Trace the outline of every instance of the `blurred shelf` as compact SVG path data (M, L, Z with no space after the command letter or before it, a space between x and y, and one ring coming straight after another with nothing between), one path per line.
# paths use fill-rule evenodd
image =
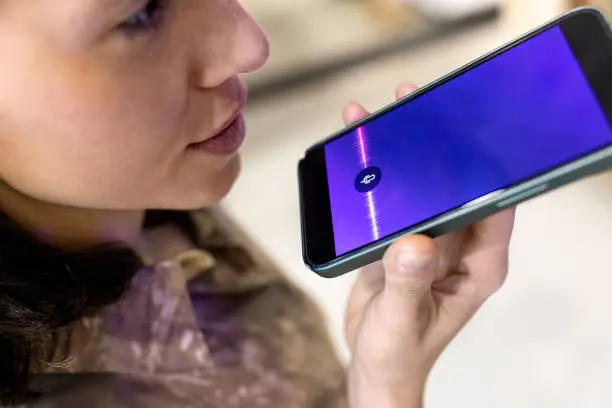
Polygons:
M447 21L431 21L409 6L401 5L395 10L378 10L367 5L365 1L334 0L287 1L264 0L261 4L250 7L251 12L267 33L271 43L271 57L266 68L247 77L250 88L250 100L254 101L273 96L285 91L335 74L345 69L393 54L424 45L429 42L496 20L500 13L499 7L491 7L459 19Z

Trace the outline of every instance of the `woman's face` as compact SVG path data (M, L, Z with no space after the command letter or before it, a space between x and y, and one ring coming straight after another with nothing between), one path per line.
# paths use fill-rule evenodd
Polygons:
M258 69L268 58L268 44L264 35L236 0L0 0L0 179L15 189L36 199L68 206L101 209L189 209L213 204L226 194L239 172L239 159L236 152L243 130L239 120L234 121L228 132L221 132L243 107L247 93L236 75Z

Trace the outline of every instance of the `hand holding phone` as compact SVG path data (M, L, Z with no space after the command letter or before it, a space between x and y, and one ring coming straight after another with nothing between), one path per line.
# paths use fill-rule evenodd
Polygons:
M309 149L299 164L300 195L304 261L312 270L325 277L334 277L379 260L392 242L407 234L424 234L434 237L454 231L568 183L612 167L612 37L609 22L597 9L583 8L568 13L340 131Z
M426 380L434 363L443 350L489 296L503 284L508 270L508 250L514 217L514 210L507 210L464 229L456 231L435 240L421 235L411 235L396 241L386 252L383 262L366 267L361 273L349 299L346 329L347 340L353 356L348 375L348 387L351 407L421 407ZM359 104L351 104L345 109L344 118L348 125L369 115ZM405 83L397 89L398 100L411 92L416 88Z

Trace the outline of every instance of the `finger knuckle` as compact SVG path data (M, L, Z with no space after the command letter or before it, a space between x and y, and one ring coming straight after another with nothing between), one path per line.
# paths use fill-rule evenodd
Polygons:
M490 274L484 282L483 285L483 295L490 296L498 292L503 286L506 280L507 274L505 270L501 270L494 273Z

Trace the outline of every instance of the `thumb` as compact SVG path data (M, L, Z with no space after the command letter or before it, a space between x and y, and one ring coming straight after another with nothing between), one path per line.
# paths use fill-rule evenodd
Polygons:
M436 276L436 268L438 264L438 252L434 241L430 238L423 236L409 236L399 240L391 246L385 255L383 262L385 273L385 285L380 302L381 311L388 317L407 327L428 318L432 310L427 307L432 304L433 300L431 288Z

